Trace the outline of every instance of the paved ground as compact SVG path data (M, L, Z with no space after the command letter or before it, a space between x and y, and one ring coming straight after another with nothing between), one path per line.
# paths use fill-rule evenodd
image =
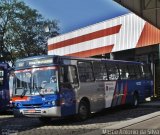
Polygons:
M75 135L87 133L107 126L111 126L119 123L125 121L135 118L145 115L160 111L160 108L158 104L155 106L149 105L148 107L146 104L138 107L139 108L120 107L112 109L107 109L101 112L94 114L91 118L87 120L82 122L78 122L74 120L74 117L58 120L53 120L50 124L46 125L42 123L36 118L15 118L11 115L6 114L2 114L0 117L0 129L1 134L5 135L13 133L23 135L35 135L44 134L49 135L47 134L58 135Z
M151 129L149 130L156 129L160 129L160 116L157 116L151 119L146 120L142 122L137 123L127 127L124 129Z

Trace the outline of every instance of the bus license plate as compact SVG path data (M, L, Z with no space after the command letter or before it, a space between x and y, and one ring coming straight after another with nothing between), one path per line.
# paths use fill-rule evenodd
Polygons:
M35 113L35 110L28 110L28 113Z

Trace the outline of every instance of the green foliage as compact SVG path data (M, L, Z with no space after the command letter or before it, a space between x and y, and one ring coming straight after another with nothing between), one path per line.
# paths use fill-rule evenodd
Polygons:
M58 30L59 30L57 21L53 20L46 20L39 14L37 10L31 9L30 7L26 6L24 2L17 0L0 0L0 60L6 61L10 61L13 63L17 58L21 58L31 56L41 55L47 53L47 41L49 37L53 37L57 35L58 35ZM49 32L45 32L44 29L45 26L49 26L50 30Z

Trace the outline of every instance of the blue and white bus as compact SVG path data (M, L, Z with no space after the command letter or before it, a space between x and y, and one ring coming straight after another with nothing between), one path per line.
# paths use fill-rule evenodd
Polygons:
M40 56L36 57L32 57L19 60L16 63L14 78L13 96L12 100L14 105L14 115L21 115L33 117L38 116L41 121L49 120L54 117L62 117L72 115L76 115L79 119L83 120L87 119L90 113L97 112L103 109L120 105L129 104L136 107L139 103L144 101L146 97L151 97L153 94L153 84L152 75L150 70L148 66L144 64L139 62L119 61L113 60L109 60L86 58L80 58L61 56Z
M10 99L11 93L9 89L9 80L10 68L8 64L6 63L0 62L0 112L2 112L10 109Z

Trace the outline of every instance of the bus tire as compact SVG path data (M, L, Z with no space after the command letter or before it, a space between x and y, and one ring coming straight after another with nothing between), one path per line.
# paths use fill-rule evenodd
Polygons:
M13 110L13 114L14 118L18 118L23 117L23 115L17 111L15 110Z
M81 101L79 105L78 112L78 118L77 116L78 120L82 121L86 120L89 116L90 115L90 111L89 104L85 101Z
M138 107L139 104L138 95L139 94L135 93L134 92L132 105L134 108Z
M51 118L49 117L39 117L39 120L43 123L47 124L51 123Z
M13 114L14 118L18 118L19 116L17 114Z

